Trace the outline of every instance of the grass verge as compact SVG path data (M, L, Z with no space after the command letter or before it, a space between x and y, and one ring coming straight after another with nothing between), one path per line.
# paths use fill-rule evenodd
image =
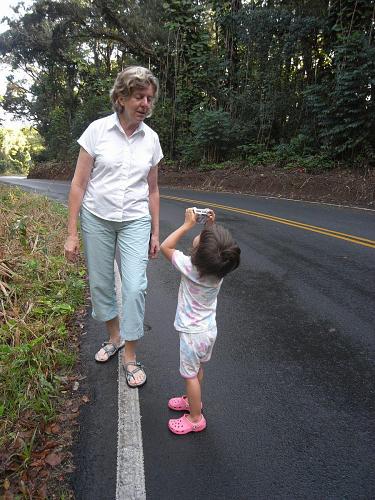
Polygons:
M86 284L83 263L71 265L66 262L62 252L67 214L65 207L43 197L32 195L21 190L0 186L0 436L0 455L1 493L6 498L68 498L70 493L65 493L66 486L58 468L67 456L62 441L69 442L58 418L64 407L71 384L77 377L74 371L78 353L78 342L74 342L74 330L78 311L83 312ZM61 492L55 483L56 474L60 474Z

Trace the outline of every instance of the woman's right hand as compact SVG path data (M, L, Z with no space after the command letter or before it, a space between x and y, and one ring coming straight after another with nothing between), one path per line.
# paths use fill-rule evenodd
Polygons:
M76 236L69 235L66 240L64 246L64 252L65 256L68 261L73 262L77 261L79 254L79 239L78 235Z

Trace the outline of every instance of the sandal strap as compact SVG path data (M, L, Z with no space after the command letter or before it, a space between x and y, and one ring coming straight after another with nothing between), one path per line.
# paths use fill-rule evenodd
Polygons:
M131 380L131 378L135 379L134 374L135 374L141 371L145 374L144 369L144 365L139 362L127 362L129 363L125 363L124 366L126 372L126 376L129 381ZM130 365L133 366L137 367L135 369L130 371L127 367Z
M128 376L128 380L131 376L134 380L135 378L135 376L134 376L137 372L144 371L139 368L136 368L136 369L132 371L127 371L126 374L127 378Z
M134 378L135 378L133 374L135 373L142 372L144 373L144 369L143 371L144 365L141 364L143 363L139 363L139 361L129 361L129 363L124 363L124 367L126 372L126 376L130 375ZM133 370L128 370L128 366L131 365L129 366L134 366L137 367Z
M116 352L118 349L118 348L114 343L107 341L108 342L104 342L101 347L107 354L111 354Z
M143 364L139 362L135 362L131 361L131 362L124 363L124 366L126 370L129 365L139 367L142 369L144 368L144 365Z

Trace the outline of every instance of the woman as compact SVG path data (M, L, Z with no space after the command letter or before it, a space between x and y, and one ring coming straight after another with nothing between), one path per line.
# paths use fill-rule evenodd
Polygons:
M79 251L79 241L77 227L79 213L89 277L92 306L92 315L96 320L105 321L109 338L96 353L95 358L97 362L106 362L124 346L123 363L127 382L130 387L140 387L147 381L143 365L136 360L136 347L138 339L143 336L145 297L147 282L146 271L148 256L155 258L159 250L159 213L158 164L163 157L157 134L142 121L151 115L159 90L158 81L148 69L132 65L118 74L110 95L115 112L111 115L92 122L77 141L81 146L69 196L68 236L64 247L66 258L71 261L76 261ZM121 323L117 310L114 283L114 259L117 245L121 259L122 300Z

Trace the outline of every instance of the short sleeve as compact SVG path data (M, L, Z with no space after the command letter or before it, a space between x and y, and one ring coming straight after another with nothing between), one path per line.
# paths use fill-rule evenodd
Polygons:
M155 167L161 160L164 156L162 151L158 135L156 133L155 136L155 140L154 153L152 159L152 167Z
M79 145L87 151L92 158L95 158L95 152L96 136L94 123L91 123L86 129L77 141Z
M175 250L172 255L172 265L179 271L183 274L188 276L191 272L192 266L191 261L191 257L187 256L182 252L178 250Z

